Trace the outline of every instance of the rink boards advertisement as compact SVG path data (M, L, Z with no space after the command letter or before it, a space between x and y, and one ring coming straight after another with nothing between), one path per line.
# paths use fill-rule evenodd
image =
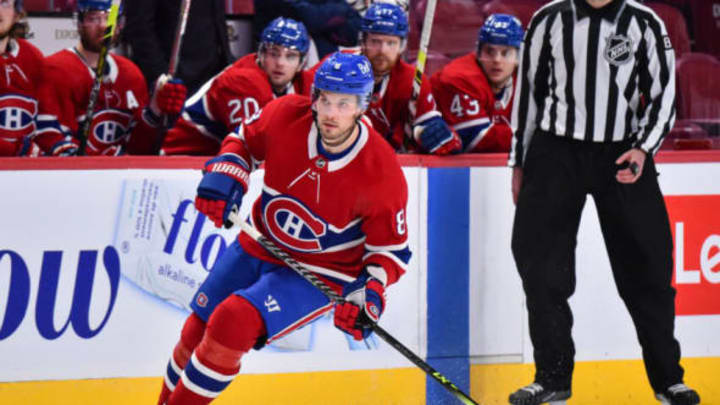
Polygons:
M94 167L91 159L85 170L65 168L0 171L5 198L0 218L0 350L4 359L0 381L13 381L154 376L161 375L188 312L188 302L217 258L236 236L239 228L217 229L192 204L200 175L196 161L167 168L154 163L151 168ZM514 209L510 192L510 171L507 167L453 163L406 164L403 169L410 189L407 217L412 257L407 275L388 290L388 304L380 325L421 357L441 360L430 362L460 384L467 385L469 364L532 363L523 293L509 247ZM673 280L678 291L676 333L686 357L720 357L720 223L720 166L716 163L659 164L661 187L666 195L677 258ZM640 350L630 318L616 292L592 199L587 200L578 237L576 294L570 299L575 316L574 334L578 360L640 359ZM405 368L413 366L389 346L375 337L358 344L334 328L330 315L243 359L242 373L255 374ZM262 171L254 172L241 214L245 215L262 182Z
M189 302L217 258L236 237L240 228L218 229L194 208L193 200L200 175L199 170L104 170L86 171L68 170L44 171L2 172L5 189L15 197L5 207L2 215L3 231L0 237L0 345L5 365L0 370L0 381L11 381L160 375L177 339L184 319L189 313ZM266 373L408 367L409 363L374 336L359 344L334 328L331 316L327 316L257 352L252 352L243 362L243 372ZM382 325L415 352L419 351L420 298L418 262L413 260L407 275L391 291ZM263 171L253 173L251 190L245 201L250 203L259 192ZM417 210L410 210L407 218L410 229L418 227ZM409 180L417 179L419 169L410 168L405 171ZM409 205L418 204L414 193ZM410 246L417 245L417 233ZM248 214L243 204L242 215Z

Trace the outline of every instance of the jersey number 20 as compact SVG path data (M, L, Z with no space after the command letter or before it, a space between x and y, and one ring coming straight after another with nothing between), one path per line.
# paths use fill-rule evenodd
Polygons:
M244 118L250 117L258 111L260 107L258 103L253 97L248 97L243 100L237 99L230 100L227 106L232 108L230 115L230 122L233 124L239 124ZM242 114L243 115L239 114L242 108Z

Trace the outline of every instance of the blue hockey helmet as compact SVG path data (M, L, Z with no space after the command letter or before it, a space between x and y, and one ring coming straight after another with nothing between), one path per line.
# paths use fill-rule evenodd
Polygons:
M339 52L335 52L322 63L315 74L312 93L315 100L320 91L327 91L346 94L353 94L359 97L359 104L364 111L369 104L372 95L374 84L374 78L369 60L364 56Z
M373 3L367 10L362 19L360 31L364 33L373 33L398 36L404 39L408 33L408 17L401 7L397 5L388 3Z
M110 9L112 5L112 0L77 0L77 12L84 12L94 10L98 10L105 11Z
M279 17L269 23L262 32L260 40L261 44L277 44L292 49L298 50L301 54L305 55L308 51L310 42L307 30L303 23L289 18Z
M519 49L523 40L524 32L520 20L514 16L506 14L491 14L485 21L478 33L478 47L486 43L496 45L502 45L511 46Z
M15 10L15 11L19 13L23 11L23 0L15 0L14 6Z

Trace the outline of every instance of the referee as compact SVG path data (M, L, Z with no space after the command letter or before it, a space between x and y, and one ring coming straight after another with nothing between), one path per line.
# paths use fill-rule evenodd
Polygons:
M663 22L648 8L633 0L555 0L541 8L529 23L521 56L512 119L514 135L509 164L513 167L512 192L517 206L513 231L512 250L525 291L536 370L534 382L509 395L511 405L531 405L570 398L575 351L571 334L572 314L567 301L575 290L575 257L576 235L587 194L591 195L595 202L617 289L632 317L642 349L647 376L658 400L671 405L699 404L699 395L683 383L679 344L674 337L674 290L671 285L672 269L672 240L667 212L659 186L653 156L675 121L674 53Z

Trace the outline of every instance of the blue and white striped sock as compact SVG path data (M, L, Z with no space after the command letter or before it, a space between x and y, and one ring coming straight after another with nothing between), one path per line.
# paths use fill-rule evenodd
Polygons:
M234 374L223 374L214 370L200 362L195 353L193 353L191 358L181 376L184 386L189 390L198 395L208 398L216 398L230 383L239 372L239 368Z
M166 385L170 391L173 391L179 380L182 373L182 369L177 365L172 355L167 366L166 373L164 379Z

